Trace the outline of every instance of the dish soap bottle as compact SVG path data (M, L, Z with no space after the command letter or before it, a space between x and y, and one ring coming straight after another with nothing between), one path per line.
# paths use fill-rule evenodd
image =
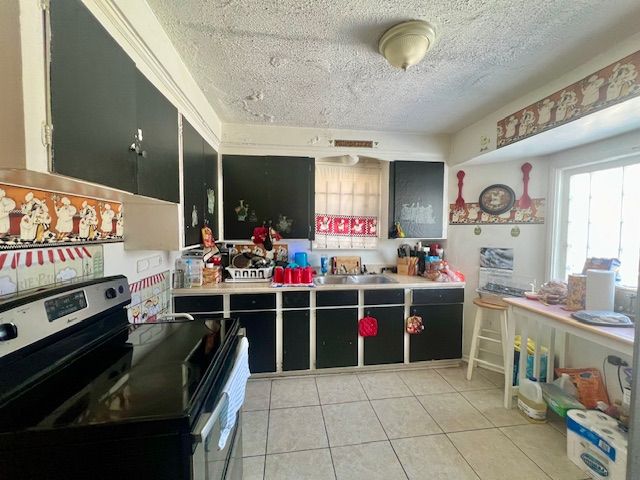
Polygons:
M529 421L536 423L542 423L546 422L547 412L547 405L544 400L541 386L538 382L527 379L521 379L518 392L518 408Z

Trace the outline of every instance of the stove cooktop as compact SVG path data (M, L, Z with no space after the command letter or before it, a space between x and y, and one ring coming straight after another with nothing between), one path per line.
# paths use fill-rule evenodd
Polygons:
M117 335L68 364L29 389L13 401L22 413L16 414L10 403L0 408L0 432L93 425L133 420L189 416L194 406L194 400L211 364L216 362L225 334L237 330L237 321L220 319L215 320L165 324L151 324L136 326L124 326Z

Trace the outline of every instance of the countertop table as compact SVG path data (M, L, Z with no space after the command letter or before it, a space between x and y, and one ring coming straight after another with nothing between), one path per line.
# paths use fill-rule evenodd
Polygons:
M523 298L504 298L509 307L507 327L507 345L514 345L515 335L518 328L524 346L528 337L536 341L533 375L539 379L541 351L542 345L548 348L547 379L553 379L556 339L557 335L563 336L559 340L564 341L566 334L573 335L629 356L633 356L634 334L634 328L622 327L605 327L589 325L573 319L570 312L557 305L545 305L536 300L531 300ZM504 404L505 408L511 408L513 396L518 387L513 387L513 368L507 368L505 373ZM519 379L526 378L527 364L527 355L521 353L518 374ZM505 365L513 365L514 355L514 348L508 348ZM559 366L564 368L564 351L559 357Z

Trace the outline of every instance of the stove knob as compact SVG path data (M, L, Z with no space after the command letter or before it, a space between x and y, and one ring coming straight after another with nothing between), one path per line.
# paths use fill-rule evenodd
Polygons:
M17 338L18 334L18 330L16 326L12 323L6 323L4 324L0 324L0 342L6 341Z
M108 299L112 299L116 298L117 294L117 292L115 288L108 288L105 293L106 298Z

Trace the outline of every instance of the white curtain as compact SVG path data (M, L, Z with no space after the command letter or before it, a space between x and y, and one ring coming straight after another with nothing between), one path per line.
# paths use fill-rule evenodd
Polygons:
M339 249L346 248L361 249L376 248L379 228L380 194L381 170L379 164L359 164L351 166L316 164L315 177L315 235L314 248Z

